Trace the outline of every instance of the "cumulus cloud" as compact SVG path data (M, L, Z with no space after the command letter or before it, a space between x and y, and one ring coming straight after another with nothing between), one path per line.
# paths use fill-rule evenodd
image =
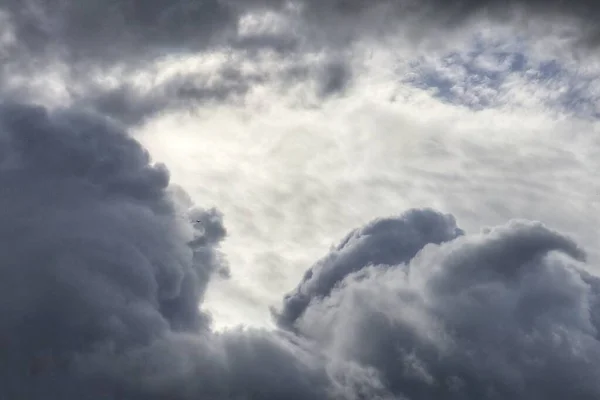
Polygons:
M347 276L362 269L368 265L385 265L392 266L410 261L425 245L430 243L437 244L454 239L464 233L455 223L452 215L443 215L431 210L413 210L398 217L376 220L364 227L353 231L325 258L321 260L305 273L302 281L296 289L285 298L284 307L277 320L284 326L292 326L297 319L301 317L310 303L329 296L334 289Z
M538 223L514 222L474 235L465 235L452 216L431 210L411 210L395 218L380 219L350 233L332 253L312 267L296 290L285 299L281 318L289 332L261 330L211 331L210 316L198 309L212 275L226 268L217 248L225 233L218 211L191 208L185 195L171 187L166 167L152 163L147 151L103 117L70 110L50 112L40 107L4 103L0 109L3 264L1 270L2 396L12 398L113 399L171 398L175 399L232 398L267 399L390 398L425 399L435 395L447 398L595 398L600 392L594 373L599 354L600 279L585 269L585 253L570 239Z
M183 209L182 196L171 190L165 167L153 164L141 146L101 117L70 111L50 113L41 108L5 103L0 112L3 250L1 320L3 344L2 395L14 398L98 398L251 399L402 398L414 400L441 396L445 398L596 398L600 388L594 376L599 358L600 279L585 269L585 253L570 239L537 223L517 221L473 235L465 235L452 216L429 210L413 210L394 218L377 220L350 233L333 252L314 266L284 303L283 321L296 332L231 330L218 334L211 331L209 317L198 310L211 275L223 267L217 246L225 233L218 212Z
M368 381L359 367L337 366L332 373L329 361L305 339L283 332L232 330L218 335L211 330L210 315L199 310L208 284L215 273L226 274L227 268L217 247L226 233L219 212L191 207L185 194L169 184L169 173L163 165L153 164L145 149L104 117L75 110L49 111L40 107L5 102L0 108L0 179L3 188L0 236L2 240L3 263L0 272L0 332L2 364L0 368L1 397L25 399L229 399L240 398L265 399L328 399L350 384L377 387L377 380Z
M586 270L584 253L572 240L538 223L514 221L475 235L461 236L439 245L426 246L407 263L405 251L396 252L395 268L382 264L376 250L389 254L390 244L385 242L381 249L372 241L342 242L354 248L352 252L363 268L346 268L344 277L327 296L313 298L301 317L293 322L295 329L318 343L334 358L351 360L376 369L389 392L402 399L505 399L559 399L567 397L590 399L599 396L600 386L595 378L600 352L598 332L600 317L600 279ZM455 231L454 221L439 217L436 229ZM373 225L375 234L388 235L387 227ZM407 238L394 237L401 249ZM431 211L413 211L412 214L428 215Z
M68 111L49 114L45 109L15 104L3 104L0 110L0 124L2 148L1 179L6 191L2 197L3 243L4 255L2 287L3 331L6 338L12 338L16 343L6 343L5 349L24 362L33 358L37 352L50 349L59 353L84 350L94 342L109 338L117 344L146 341L166 330L195 330L207 325L209 317L196 311L211 273L221 268L218 255L214 249L225 233L219 214L213 211L191 210L188 217L196 221L194 226L180 223L184 212L168 194L169 175L164 165L151 165L148 153L133 140L101 118ZM15 370L27 366L20 363Z

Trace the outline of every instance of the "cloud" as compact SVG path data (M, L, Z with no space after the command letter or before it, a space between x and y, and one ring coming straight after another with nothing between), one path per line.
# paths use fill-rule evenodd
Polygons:
M579 119L543 104L548 91L544 81L535 79L523 86L515 78L513 92L497 107L477 111L438 100L425 91L400 82L410 68L402 65L411 55L395 49L374 48L370 69L358 70L352 86L346 93L318 102L312 110L297 106L302 97L296 93L281 93L267 84L261 92L252 92L244 104L210 106L193 116L169 116L149 124L140 138L155 156L169 165L175 181L183 185L202 205L217 205L227 218L228 237L223 246L233 266L232 279L212 284L206 301L220 326L242 323L254 326L272 325L267 307L279 304L282 296L297 286L304 271L323 255L332 243L357 226L379 216L396 215L401 210L416 207L431 207L454 215L467 233L503 223L512 218L539 220L573 236L597 259L599 203L597 199L600 181L594 171L598 170L598 123ZM460 54L469 54L472 48L468 43Z
M405 83L433 93L436 98L454 105L463 105L475 110L506 107L517 108L546 108L561 113L594 119L598 116L598 89L596 84L598 72L595 68L586 68L586 64L563 58L557 58L552 54L535 54L532 43L524 40L510 41L497 32L493 39L480 34L468 41L470 46L441 54L428 54L411 61L408 73L403 79Z
M294 291L285 297L283 310L278 317L279 323L288 327L293 326L296 320L301 317L310 303L326 297L350 274L360 270L368 265L395 265L409 261L427 244L432 243L437 244L454 239L464 233L455 224L452 216L441 214L432 210L412 210L398 217L376 220L364 227L351 232L341 242L327 257L321 260L305 273L302 281Z
M72 102L89 109L108 116L128 126L141 124L150 118L173 111L192 111L197 107L209 104L241 101L252 86L266 78L257 74L245 74L238 69L225 67L204 75L200 72L191 72L179 74L166 78L162 82L143 86L127 80L120 81L113 87L104 86L100 83L84 83L83 88L73 88L71 96Z
M388 22L404 18L422 17L431 21L463 21L483 10L493 15L509 14L512 8L519 7L535 15L555 15L559 17L574 17L592 25L600 11L600 7L593 0L580 0L568 3L558 0L514 0L509 2L493 0L451 1L426 0L417 2L404 0L380 0L373 2L362 0L327 1L297 0L290 2L278 0L208 0L202 1L180 0L173 2L163 0L141 1L113 1L109 5L98 0L66 1L55 7L41 0L22 1L8 0L3 2L1 9L9 22L11 37L28 53L50 52L60 55L67 55L75 59L93 59L97 61L122 62L128 60L140 61L143 57L175 52L198 51L210 46L237 42L241 20L267 13L273 16L278 14L293 18L334 22L342 18L385 17ZM279 46L286 43L284 31L263 31L260 35L252 34L244 36L255 45L261 42L270 47L274 40ZM332 24L318 26L323 31L328 31ZM347 25L336 28L351 30L357 28ZM370 26L372 32L382 27ZM358 28L367 28L361 23ZM295 29L300 25L292 23Z
M314 297L293 326L300 333L312 339L334 358L353 361L377 369L386 388L398 398L415 400L433 398L456 399L558 399L569 397L591 399L598 396L600 388L593 371L597 370L600 351L598 329L600 325L600 279L589 272L583 262L585 254L572 240L538 223L513 221L475 235L465 235L441 244L425 246L409 263L404 252L398 250L393 261L388 259L383 267L377 249L389 255L390 243L368 240L341 243L354 249L347 265L357 261L363 268L348 268L334 289L324 297ZM385 225L371 225L372 235L389 236L389 231ZM435 227L452 231L456 228L452 219L439 220ZM414 237L392 237L391 242L402 248L407 239L410 244ZM338 258L338 249L324 260Z
M12 57L20 59L9 61L61 60L85 69L98 66L125 65L142 66L151 60L169 55L185 55L214 49L224 45L242 49L269 48L284 50L295 46L293 36L283 32L244 30L243 17L267 13L277 13L284 8L284 2L255 0L182 0L172 1L162 0L140 1L118 0L107 3L99 0L65 1L58 5L42 0L19 1L7 0L0 5L0 15L5 23L0 44L2 50L11 52Z
M72 60L90 59L96 62L121 62L126 61L141 62L145 57L191 49L201 49L217 38L219 34L236 27L236 15L231 7L219 0L195 1L180 0L173 2L160 0L144 1L115 1L108 4L98 0L67 1L57 5L37 0L25 2L9 0L2 3L2 10L9 16L12 32L22 50L29 54L43 54L49 52L61 56L66 56Z
M215 249L225 233L218 212L182 209L169 194L169 174L163 164L151 164L149 154L132 139L102 118L69 111L49 113L44 108L4 103L0 109L0 122L2 149L1 179L8 192L2 199L3 239L7 253L3 270L3 302L7 316L17 312L28 319L6 327L14 338L21 338L24 346L36 349L38 340L59 340L58 350L75 350L86 344L85 335L111 336L122 341L147 339L165 329L194 330L206 324L206 317L197 313L196 309L211 274L222 267ZM21 293L24 283L36 288L32 297ZM188 214L196 226L183 224L180 215ZM62 337L62 330L71 331L73 336Z
M2 397L28 399L234 399L375 399L475 398L596 398L600 393L595 373L600 354L600 279L587 269L584 253L573 240L538 223L516 221L472 235L464 234L452 216L428 209L412 210L393 218L379 219L351 232L333 252L315 265L284 304L283 319L292 330L232 329L219 333L212 331L208 314L199 310L212 276L226 268L218 249L225 232L219 212L193 208L182 191L171 187L166 167L152 162L146 150L104 117L71 109L50 112L41 107L4 103L0 109L0 178L4 194L0 200L3 263L0 272L0 312Z
M324 65L318 78L318 93L324 97L341 92L347 87L352 78L352 74L349 66L340 61L335 61Z
M235 57L231 56L225 61L196 70L192 67L162 76L160 72L148 71L140 71L136 74L118 76L112 79L114 83L108 84L101 78L80 81L68 88L68 96L70 103L110 117L127 126L140 126L151 119L165 114L189 111L193 113L200 107L206 108L216 105L227 104L231 106L243 104L253 92L263 86L279 86L279 91L284 92L294 87L303 86L307 88L308 97L322 99L342 93L350 83L351 75L348 66L341 62L327 59L307 60L288 60L283 57L274 56L269 60L248 59L242 56Z
M293 260L295 267L316 251L303 245L330 240L328 226L339 230L370 215L412 204L434 203L470 216L469 224L517 213L549 216L587 234L585 241L593 243L594 175L595 141L571 132L591 126L568 123L568 139L551 134L535 140L522 139L538 120L519 118L519 142L504 128L509 118L502 113L479 115L509 139L501 143L471 138L460 121L464 115L424 100L417 91L386 82L386 90L367 86L369 101L340 99L357 75L351 58L337 44L393 29L408 2L295 2L288 9L281 1L127 2L62 2L58 8L40 0L2 2L1 55L7 59L1 79L3 95L18 93L21 75L27 101L54 84L74 108L48 108L12 103L0 104L0 229L2 260L0 283L0 397L26 399L320 399L539 398L598 398L600 389L593 374L599 367L600 283L575 241L538 223L516 221L473 235L459 229L453 216L426 209L374 221L354 231L312 267L283 302L276 330L213 330L205 299L215 275L229 276L220 246L227 233L219 210L196 208L185 193L172 185L165 165L153 163L147 151L107 117L134 126L164 112L203 104L215 125L204 125L202 150L192 147L211 169L193 174L204 190L226 198L234 220L270 247L267 255L237 247L235 257L263 262L274 276L292 265L278 234L291 239L304 255ZM429 2L423 2L405 15L424 30L454 22L489 6L492 13L498 2ZM443 135L429 132L416 138L414 124L387 99L384 105L374 98L391 93L443 128ZM163 73L198 51L210 56L222 51L230 60L204 74L196 70L164 77ZM565 9L557 2L548 8L555 16L580 19L586 40L593 44L595 3L583 12ZM477 58L470 66L482 75L507 74ZM239 107L244 117L237 126L234 112L227 113L213 103ZM50 81L39 63L58 69L59 82ZM224 151L218 140L236 142L237 158ZM540 2L513 2L543 15ZM287 111L301 103L299 113L261 114L256 110ZM264 279L264 270L249 270L247 280ZM253 194L247 185L258 180L266 190ZM268 279L277 290L263 296L279 296L281 279ZM281 90L293 90L294 97L269 97ZM588 213L573 217L581 203ZM447 203L426 198L434 192ZM350 154L337 151L339 146L355 150ZM342 178L329 184L326 174ZM242 128L236 140L227 135ZM124 75L110 76L122 67Z
M507 2L492 1L444 2L433 0L413 2L403 0L368 2L361 0L316 2L311 0L296 0L291 2L259 0L249 1L232 0L124 1L112 1L109 6L99 0L63 1L58 7L41 0L21 1L9 0L0 5L0 18L5 22L0 37L0 53L5 61L1 78L4 87L20 73L29 78L21 80L22 92L31 89L31 76L40 74L42 69L67 69L61 80L64 87L96 85L88 80L98 75L108 76L115 67L140 70L166 57L183 59L192 55L223 50L250 57L267 52L307 57L324 50L332 55L329 59L323 58L323 65L310 71L308 82L312 79L320 81L315 90L320 96L343 92L353 80L352 63L344 53L349 44L400 32L415 44L425 37L431 44L452 25L466 26L470 16L516 14L505 10L516 8L528 10L527 16L542 16L553 15L571 27L570 36L576 39L584 34L590 44L598 34L593 21L600 10L593 1L580 1L564 6L565 2L517 1ZM234 87L215 87L209 83L196 81L192 95L179 95L178 83L163 85L158 83L144 92L139 106L131 106L132 98L142 96L126 82L121 82L116 89L100 88L101 94L92 95L83 102L98 103L100 110L114 112L123 121L139 121L163 106L167 110L188 109L204 104L206 99L218 101L228 97L227 93L238 95L262 83L238 71L240 79ZM296 83L293 79L285 82L282 76L280 81L292 86ZM542 37L549 33L543 30L535 35ZM529 25L549 27L546 23ZM186 77L188 84L195 78ZM37 96L26 97L28 101Z
M329 372L329 362L305 340L282 332L232 330L218 335L211 330L210 315L198 310L212 276L228 269L217 247L226 233L219 212L191 207L185 193L170 186L168 172L163 165L153 164L147 152L139 144L104 117L71 109L50 111L40 107L4 102L0 108L0 182L5 193L0 200L3 263L0 269L0 311L1 397L28 399L203 399L257 398L326 399L337 390L339 376L346 382L360 381L362 375L352 376L358 368L337 367L334 375Z
M194 228L180 221L178 206L168 194L169 174L163 165L151 165L148 153L133 140L101 118L69 111L49 113L42 108L4 103L0 109L1 179L6 192L2 199L3 266L2 271L2 313L3 351L12 364L3 364L3 377L16 377L6 388L8 396L13 385L22 390L27 386L23 381L31 369L43 368L45 357L61 359L75 353L89 351L95 343L109 341L117 346L150 341L168 331L197 330L208 323L208 316L197 312L197 307L211 274L220 267L214 248L224 235L219 215L209 211L192 210L189 218L198 220Z
M526 11L530 17L541 16L556 16L560 18L574 17L588 24L592 24L587 28L593 28L594 19L600 12L600 6L592 0L584 0L574 1L567 4L560 0L512 0L508 1L496 0L471 0L467 1L453 0L448 1L436 0L422 0L418 1L398 0L380 0L373 2L362 0L328 1L305 0L297 2L302 5L304 14L316 19L328 19L335 16L351 18L362 17L376 13L380 16L378 9L384 9L387 13L388 21L404 17L413 18L415 17L449 26L467 21L472 16L490 16L505 19L515 16L515 11Z
M192 55L214 50L228 43L239 42L246 37L238 37L237 32L241 9L237 3L218 0L188 1L112 1L108 4L102 1L91 0L62 2L58 5L38 0L23 2L10 0L0 3L0 16L4 22L0 43L0 54L4 62L0 74L3 94L47 106L54 105L45 99L50 83L64 96L59 103L65 104L65 97L101 112L111 114L123 123L136 124L153 115L174 110L190 109L206 102L228 98L230 94L240 95L256 82L229 67L228 73L238 73L237 81L208 82L201 74L189 72L165 82L157 77L165 74L165 60L184 60ZM129 77L146 73L146 80L142 86L133 84ZM43 76L41 86L34 77ZM162 63L163 70L157 72L157 64Z

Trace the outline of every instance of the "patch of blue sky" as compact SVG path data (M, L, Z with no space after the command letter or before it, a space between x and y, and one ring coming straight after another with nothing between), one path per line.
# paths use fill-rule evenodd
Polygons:
M519 37L510 42L494 41L477 34L467 49L447 53L437 57L421 57L410 64L411 72L403 81L413 86L427 91L437 98L445 102L468 107L474 110L504 106L515 97L510 91L526 90L538 97L537 102L558 112L590 118L600 118L600 70L579 69L575 63L566 63L556 59L540 59L529 55L527 42Z

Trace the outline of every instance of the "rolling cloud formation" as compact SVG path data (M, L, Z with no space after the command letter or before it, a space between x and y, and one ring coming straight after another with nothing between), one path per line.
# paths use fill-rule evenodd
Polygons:
M219 246L227 233L220 212L196 208L183 191L171 183L167 167L153 162L147 151L109 116L131 125L158 111L189 98L223 98L246 91L248 80L233 70L223 75L227 85L189 87L186 75L159 85L165 91L151 100L120 85L116 92L103 91L81 77L95 68L137 68L160 57L228 46L250 50L277 45L279 51L296 51L295 41L269 33L239 36L240 18L249 13L270 11L297 14L307 26L329 17L330 26L355 27L336 23L386 10L387 17L421 15L436 25L453 24L484 9L502 17L505 1L281 1L274 0L140 1L60 1L0 1L3 22L0 50L7 61L0 78L4 90L19 66L35 69L33 61L60 60L89 89L76 106L53 108L16 102L7 89L0 107L0 340L0 398L32 400L51 399L127 400L278 399L397 399L518 400L599 399L600 391L600 279L574 240L537 222L515 221L467 235L452 216L430 209L415 209L356 228L310 269L274 312L277 330L239 329L216 332L201 305L212 277L229 273ZM539 1L507 2L538 14L574 18L582 22L581 37L593 44L600 6L591 1ZM341 90L352 75L345 65L333 63L323 70L322 94ZM338 37L352 37L350 30Z
M226 269L216 248L226 232L216 211L189 208L180 194L170 192L168 171L161 165L153 165L143 147L101 117L69 111L50 113L41 108L15 104L3 104L0 113L1 140L2 218L2 341L1 397L30 399L163 398L234 398L255 392L269 398L294 397L296 392L305 394L300 398L318 397L322 378L303 358L300 349L268 332L247 333L233 332L218 337L210 332L210 317L197 310L211 276ZM283 381L269 379L276 372Z

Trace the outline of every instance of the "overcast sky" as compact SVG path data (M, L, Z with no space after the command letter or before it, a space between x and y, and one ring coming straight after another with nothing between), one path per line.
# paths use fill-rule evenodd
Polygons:
M31 399L293 399L582 399L599 398L600 386L592 372L600 366L600 122L600 3L593 1L549 1L267 0L85 1L0 0L0 169L3 266L0 270L0 356L7 360L0 369L0 397Z

